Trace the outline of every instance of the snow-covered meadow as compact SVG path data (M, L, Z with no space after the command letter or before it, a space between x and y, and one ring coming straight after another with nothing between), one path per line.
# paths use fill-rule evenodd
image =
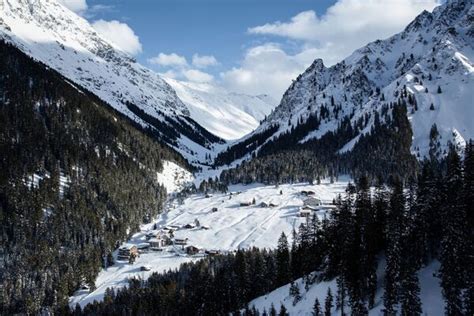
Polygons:
M293 229L297 227L307 219L297 216L305 198L300 192L310 190L315 192L315 197L321 199L323 203L331 203L334 198L343 193L348 183L348 179L342 179L332 184L327 180L323 180L320 185L304 183L267 186L260 184L230 186L227 194L217 194L207 197L202 194L193 195L181 201L174 199L169 202L164 212L150 224L143 225L140 232L136 233L127 243L138 244L146 242L146 234L155 227L159 229L166 226L181 227L187 224L194 224L197 219L201 226L189 229L179 228L174 233L175 238L188 238L188 244L200 248L202 252L190 257L179 246L169 246L160 251L151 251L140 255L134 264L117 260L115 264L101 271L96 281L96 289L91 292L85 290L77 292L70 300L70 304L73 308L78 302L82 307L96 300L101 300L108 287L122 287L127 285L128 279L134 277L147 278L151 273L178 268L181 263L202 258L204 250L219 250L225 252L247 247L275 248L279 237L282 232L290 236ZM263 202L276 205L273 207L263 207L259 205ZM141 271L141 266L150 266L151 271ZM255 198L255 205L241 206L241 203L251 203ZM318 215L322 218L325 211L319 211Z

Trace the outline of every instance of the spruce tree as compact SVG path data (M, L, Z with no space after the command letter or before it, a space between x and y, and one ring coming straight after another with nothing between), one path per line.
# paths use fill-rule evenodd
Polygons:
M464 308L467 315L474 315L474 239L474 214L474 144L471 139L466 146L464 162L464 200L466 211L466 217L467 217L465 226L466 230L466 237L465 239L467 243L465 253L466 262L462 264L466 267L466 289L464 295Z
M277 312L273 303L272 303L270 308L269 315L272 316L276 316L277 314Z
M280 311L278 315L281 316L287 316L290 314L287 311L287 310L284 304L281 304Z
M467 220L467 216L465 216L465 209L462 196L463 188L463 178L461 162L460 158L454 146L450 146L450 150L447 159L447 168L446 183L445 187L447 204L444 216L444 228L443 237L441 245L441 256L440 260L441 264L440 270L442 291L446 301L445 312L449 315L463 315L463 300L462 295L466 280L465 277L465 269L462 263L465 262L464 251L466 249L465 230L464 226Z
M422 315L422 306L421 301L419 296L420 292L419 282L416 270L413 265L412 267L407 267L407 270L401 283L401 316L413 316Z
M322 316L322 313L320 303L317 297L316 296L315 301L313 307L312 315L315 316Z
M293 306L294 306L301 300L301 296L300 292L299 287L295 282L292 282L289 289L289 295L293 297Z
M277 252L276 256L277 274L277 285L280 286L285 284L289 282L290 278L290 256L287 238L283 231L278 241Z
M387 245L386 258L385 281L384 295L383 296L384 308L383 313L387 316L391 316L396 314L396 305L399 301L399 295L401 256L402 236L404 225L405 199L403 191L403 185L399 179L395 179L393 185L390 201L389 213L387 220Z
M325 316L331 316L331 311L333 307L333 296L331 290L331 288L328 288L327 295L325 301Z

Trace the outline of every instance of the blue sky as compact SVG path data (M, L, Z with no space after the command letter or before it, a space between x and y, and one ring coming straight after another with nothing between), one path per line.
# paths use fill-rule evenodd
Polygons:
M88 0L89 6L100 5L108 5L113 7L99 12L93 16L91 20L99 19L124 21L138 34L143 47L143 52L136 57L143 63L160 52L169 54L173 53L190 58L196 53L203 55L213 55L222 63L221 68L237 65L245 49L264 40L260 37L246 33L249 27L255 26L278 20L284 21L300 12L308 10L315 10L319 12L325 12L328 6L334 3L334 0L190 0L146 0L120 1ZM273 38L272 41L280 41L283 39Z
M90 21L97 31L126 52L134 56L139 62L163 75L180 80L218 85L232 91L253 94L268 93L278 100L294 78L303 71L317 58L322 58L326 65L331 65L345 58L354 50L376 39L382 39L400 31L423 10L432 10L440 0L132 0L58 0Z

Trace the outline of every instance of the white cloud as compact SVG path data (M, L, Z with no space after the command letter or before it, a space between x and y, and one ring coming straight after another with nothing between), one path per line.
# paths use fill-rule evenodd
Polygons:
M201 56L198 54L194 54L192 58L192 64L196 67L201 68L205 68L211 66L215 66L219 64L217 60L214 56L210 55L205 55Z
M251 94L256 94L267 93L279 100L293 79L299 74L304 71L307 65L303 56L297 55L288 55L278 44L270 43L251 48L247 51L240 67L229 70L220 74L224 86L233 91Z
M159 74L163 76L174 79L190 81L192 82L207 83L214 80L214 76L206 72L193 68L205 68L212 65L217 65L218 63L214 56L201 56L195 53L192 58L192 66L187 62L186 58L175 53L165 54L166 53L161 53L154 57L147 60L149 63L160 66L168 70Z
M139 40L139 38L130 27L126 24L115 20L110 21L100 20L96 20L92 25L97 32L110 41L113 46L131 55L136 55L142 51L142 46Z
M168 54L160 53L160 54L152 58L148 59L149 63L158 65L166 67L183 67L187 66L187 61L185 57L178 55L175 53Z
M183 73L184 77L188 80L194 82L205 83L213 81L214 77L211 75L205 72L203 72L199 70L194 69L184 70Z
M250 28L249 33L254 34L279 36L304 42L303 49L310 49L319 55L313 56L325 59L326 64L333 64L339 61L356 49L376 39L383 39L400 31L415 17L423 10L431 10L439 4L439 0L340 0L327 10L324 15L319 16L312 10L302 12L293 17L287 22L276 22Z
M70 10L74 12L79 14L83 14L88 8L88 6L86 2L86 0L58 0L59 3L66 7Z

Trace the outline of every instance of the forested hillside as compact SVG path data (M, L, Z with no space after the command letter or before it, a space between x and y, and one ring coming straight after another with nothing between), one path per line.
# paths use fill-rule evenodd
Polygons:
M125 118L92 95L77 88L56 72L31 59L13 46L0 42L0 218L2 230L0 241L1 314L36 313L42 308L67 308L67 299L83 282L92 286L100 266L110 264L112 251L144 222L160 212L167 191L157 182L157 172L161 171L163 159L174 161L184 166L188 165L180 156L151 138Z
M334 177L340 174L349 174L354 178L364 175L369 175L371 179L382 179L386 182L389 177L395 175L404 179L415 178L418 166L415 156L411 155L410 148L413 134L407 116L407 100L402 96L396 103L385 104L382 109L381 114L375 113L374 123L369 132L359 137L357 142L349 152L342 152L338 150L356 136L358 131L364 128L369 120L368 116L359 120L353 125L349 118L342 121L339 127L333 132L329 132L320 138L311 140L302 144L298 140L303 137L312 129L319 126L324 117L311 116L305 121L298 122L297 126L288 131L267 141L261 140L262 145L250 161L245 161L233 169L223 170L220 179L225 183L250 183L255 181L272 184L305 181L310 181L329 176ZM216 163L232 161L229 155L239 156L253 147L257 147L259 141L256 134L251 143L245 142L236 144L228 151L221 153L217 158ZM433 143L434 151L437 143Z

